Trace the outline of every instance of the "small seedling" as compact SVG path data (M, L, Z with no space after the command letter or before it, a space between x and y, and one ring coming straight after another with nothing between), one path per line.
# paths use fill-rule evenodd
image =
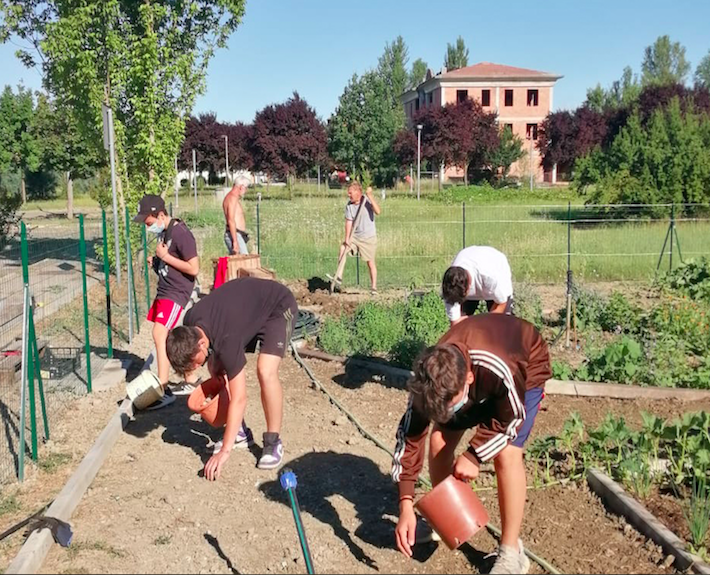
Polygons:
M172 540L172 536L168 535L161 535L154 541L154 545L159 546L164 545L168 545L170 544Z

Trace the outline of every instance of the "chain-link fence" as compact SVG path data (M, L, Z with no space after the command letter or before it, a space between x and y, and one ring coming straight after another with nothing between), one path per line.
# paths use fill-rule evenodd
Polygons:
M566 281L568 269L578 281L646 281L684 260L710 254L710 205L623 205L605 206L520 204L500 205L457 203L451 204L397 197L377 198L383 213L376 218L378 285L382 287L434 286L438 284L444 271L458 251L469 245L491 245L507 255L516 281L555 283ZM344 238L344 199L325 197L303 197L290 201L276 200L244 201L247 225L252 237L251 249L259 251L264 266L274 269L282 279L324 278L336 271L339 246ZM203 260L227 254L223 241L224 217L217 202L204 200L197 210L180 212L197 237ZM369 286L368 267L355 258L346 268L343 284Z
M21 460L27 455L38 461L37 443L51 435L71 399L90 391L92 381L111 357L123 357L130 339L129 318L136 334L145 314L151 285L146 284L145 260L140 242L131 248L134 286L130 289L134 304L129 308L128 274L124 260L121 282L117 282L111 265L104 266L113 258L107 247L113 240L112 227L106 227L100 211L72 220L44 217L23 222L17 232L0 245L0 446L0 483L22 476ZM23 337L35 335L39 368L33 371L29 360L36 358L28 350L28 378L22 390ZM30 306L24 306L25 276L27 280ZM25 398L25 434L22 433L22 397ZM125 225L122 219L121 243L126 246Z

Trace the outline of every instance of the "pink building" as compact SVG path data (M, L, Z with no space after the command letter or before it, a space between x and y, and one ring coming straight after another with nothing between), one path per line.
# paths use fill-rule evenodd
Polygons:
M540 157L535 145L538 135L538 128L553 107L553 94L555 82L563 76L532 70L484 62L452 71L444 69L437 76L428 71L426 80L414 89L403 94L402 99L407 120L410 126L419 110L429 107L443 105L472 98L479 102L485 110L497 113L500 127L508 126L523 140L526 156L511 167L511 175L528 178L531 172L530 151L532 142L532 169L536 181L556 182L556 170L545 173L540 165ZM454 179L463 178L462 170L453 167L444 169L443 179Z

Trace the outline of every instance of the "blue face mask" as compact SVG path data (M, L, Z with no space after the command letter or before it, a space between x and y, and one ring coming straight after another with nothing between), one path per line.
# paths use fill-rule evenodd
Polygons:
M165 227L163 223L157 221L150 225L147 229L147 231L156 235L160 234L164 231Z
M452 416L453 415L460 411L464 407L468 401L469 397L470 386L467 383L466 388L461 400L451 407Z

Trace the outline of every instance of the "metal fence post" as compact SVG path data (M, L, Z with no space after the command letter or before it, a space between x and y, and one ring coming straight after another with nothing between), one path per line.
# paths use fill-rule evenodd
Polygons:
M83 305L84 311L85 343L87 383L87 392L92 393L91 357L90 330L89 325L89 313L87 292L86 269L86 251L84 227L84 217L81 213L79 217L80 235L80 252L82 272Z
M675 228L675 205L673 202L671 211L670 232L670 239L669 264L669 271L672 271L673 267L673 243Z
M261 210L262 194L260 193L258 194L257 209L257 253L261 255Z
M127 264L127 289L128 317L129 339L129 345L132 345L133 333L133 295L132 286L133 278L132 257L130 239L130 233L129 220L130 216L128 206L126 206L125 211L126 237L126 246L127 252L126 256Z
M31 455L33 460L37 461L37 442L36 407L34 391L34 376L35 370L32 340L33 335L32 324L32 302L29 289L29 262L28 247L26 226L23 221L21 224L21 251L23 280L27 288L26 292L27 304L27 314L26 345L23 351L25 355L27 368L26 373L28 386L30 409L31 449ZM25 448L24 441L24 421L22 421L21 440L20 448L23 452ZM24 457L21 464L24 468ZM24 412L24 398L22 408Z
M34 322L33 310L30 307L30 321L29 330L30 334L29 343L31 347L30 353L34 354L34 362L40 398L40 404L43 418L43 422L45 434L45 438L48 442L50 435L43 382L41 372L40 356L38 347Z
M107 335L107 356L109 359L113 358L112 332L111 304L109 263L108 244L107 233L106 214L104 210L102 210L102 222L103 244L103 258L105 283L106 297L106 313Z
M150 279L148 262L147 247L147 234L145 225L142 226L143 253L144 255L144 277L146 294L146 298L147 310L150 310L151 301L150 290Z
M462 219L463 223L462 230L462 249L466 249L466 206L465 202L462 202Z
M28 361L28 351L29 347L28 336L29 293L29 287L27 283L24 284L23 317L22 348L21 379L20 402L20 419L18 459L18 466L17 473L19 482L24 482L25 433L26 421L26 388ZM23 241L22 249L23 265L26 257L26 246ZM22 224L23 229L25 224Z

